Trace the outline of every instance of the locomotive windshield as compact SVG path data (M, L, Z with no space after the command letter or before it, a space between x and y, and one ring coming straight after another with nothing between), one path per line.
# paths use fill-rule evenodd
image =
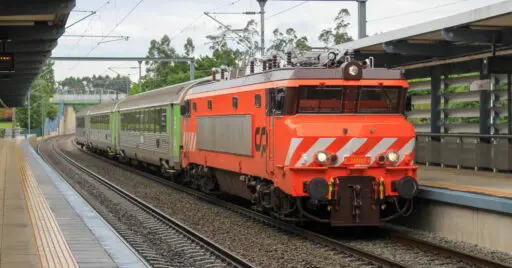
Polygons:
M295 106L292 110L296 111L296 113L394 113L403 113L405 107L406 89L399 87L372 87L350 86L321 87L313 86L302 86L298 88L288 88L288 96L291 100L287 102Z

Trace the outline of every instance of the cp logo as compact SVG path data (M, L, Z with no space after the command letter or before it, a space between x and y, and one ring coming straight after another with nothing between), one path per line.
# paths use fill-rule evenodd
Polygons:
M268 141L268 134L266 128L267 127L257 127L255 131L255 140L254 140L256 152L260 152L260 155L263 156L266 152Z

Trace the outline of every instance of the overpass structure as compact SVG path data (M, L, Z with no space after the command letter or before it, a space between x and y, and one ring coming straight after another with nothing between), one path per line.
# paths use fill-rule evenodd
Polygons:
M122 99L126 97L126 93L120 93L114 94L110 93L108 94L58 94L53 96L50 100L50 102L56 104L63 103L66 105L80 104L87 105L93 105L116 100Z
M67 20L70 12L75 7L75 0L48 0L44 1L34 0L22 0L18 1L0 1L0 89L0 97L7 106L22 106L25 102L28 91L35 78L40 74L43 63L51 54L52 50L56 47L58 38L64 33Z

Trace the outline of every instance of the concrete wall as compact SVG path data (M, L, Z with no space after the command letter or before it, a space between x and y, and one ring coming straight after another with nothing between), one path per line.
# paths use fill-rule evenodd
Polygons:
M401 219L400 223L411 227L441 235L453 239L460 240L503 251L512 253L512 219L512 215L507 215L474 208L464 207L431 200L421 199L415 201L415 205L413 214L405 219Z
M59 124L58 134L60 135L71 134L75 132L75 112L73 107L71 106L65 106L64 109L64 115L61 120Z

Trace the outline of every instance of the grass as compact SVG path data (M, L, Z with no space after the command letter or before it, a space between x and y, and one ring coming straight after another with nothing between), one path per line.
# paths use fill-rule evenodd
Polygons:
M7 128L12 128L12 122L8 122L6 121L4 122L0 122L0 129Z

